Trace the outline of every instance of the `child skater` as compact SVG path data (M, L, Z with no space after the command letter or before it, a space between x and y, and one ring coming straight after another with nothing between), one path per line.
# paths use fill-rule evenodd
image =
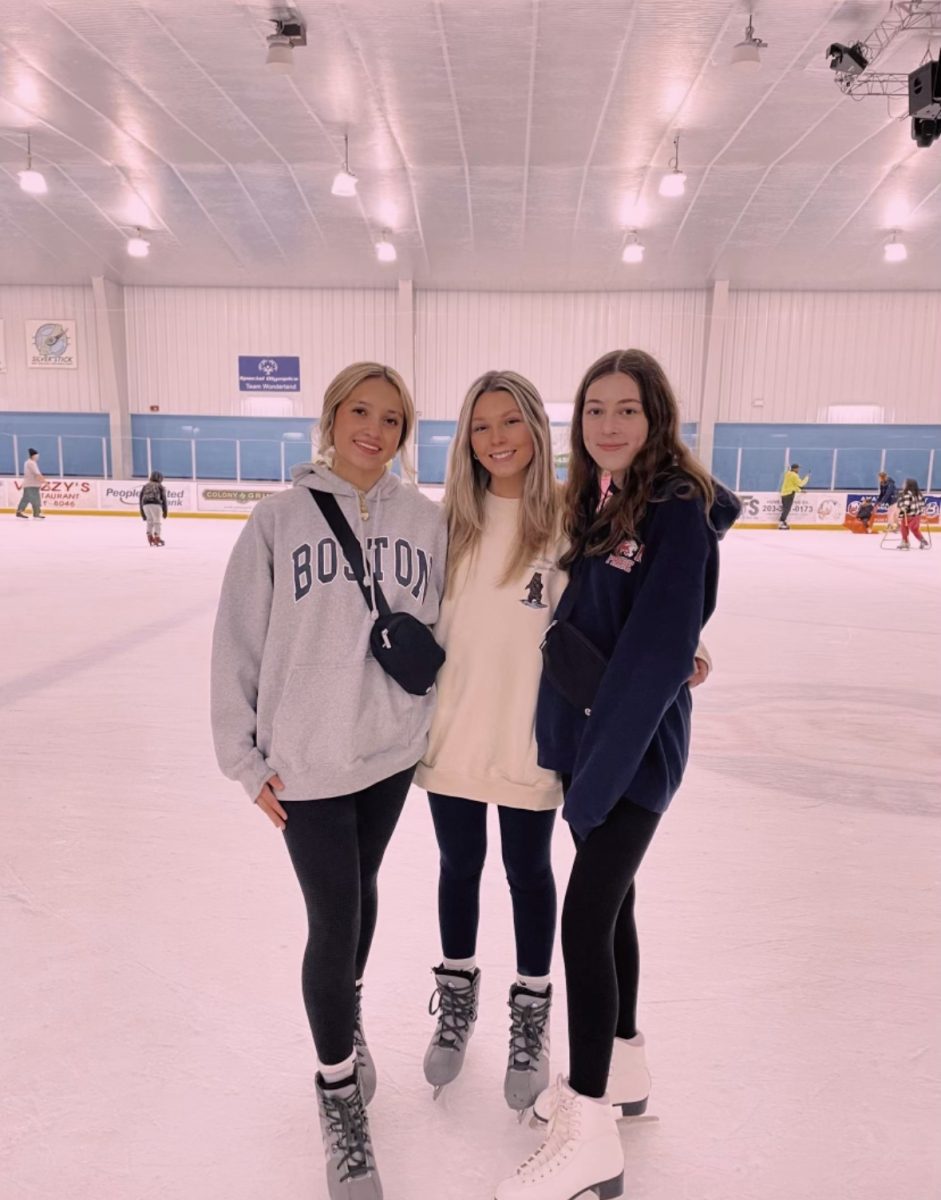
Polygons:
M564 548L559 531L560 492L555 477L549 420L534 384L512 371L490 371L472 383L463 403L450 456L445 494L449 533L447 584L436 635L449 654L438 681L438 700L426 754L415 781L427 789L440 853L438 896L442 956L431 1007L438 1021L424 1060L425 1077L438 1091L458 1076L477 1017L480 974L476 961L480 882L487 849L488 805L498 810L502 856L513 907L517 975L509 988L510 1032L504 1095L510 1108L522 1114L549 1083L550 964L556 924L556 894L549 851L556 813L563 797L557 773L538 766L534 722L541 667L539 648L568 578L558 562ZM705 678L705 660L696 667Z
M239 537L225 575L214 635L212 662L212 724L217 757L224 773L241 784L263 814L282 832L306 903L309 931L302 972L303 997L320 1065L315 1080L330 1200L380 1200L382 1194L365 1109L376 1087L376 1070L364 1039L360 1013L360 990L377 916L377 873L426 743L435 693L412 695L383 669L369 648L373 616L314 495L333 497L360 543L367 579L378 582L392 612L410 614L428 627L436 621L444 579L447 530L440 507L386 469L404 446L415 421L413 403L402 378L391 367L359 362L341 371L326 390L320 427L320 459L293 468L294 487L260 501Z
M161 521L168 516L168 501L166 489L163 484L163 475L158 471L152 471L140 494L140 511L142 519L146 521L147 538L150 546L163 547L165 543L161 535Z
M917 480L908 477L904 482L902 490L897 499L897 504L902 540L897 549L904 550L910 549L909 534L913 533L919 544L920 549L929 549L929 543L921 532L921 520L925 511L925 502Z
M714 610L718 571L717 540L738 514L738 502L719 488L681 442L678 406L662 367L645 352L632 350L609 352L589 368L577 391L563 521L570 545L562 561L572 577L547 640L536 727L540 765L563 775L564 813L575 839L576 854L563 905L562 936L569 1018L569 1073L536 1102L550 1123L545 1144L496 1189L496 1200L567 1200L589 1189L605 1200L622 1195L624 1158L611 1101L620 1087L619 1068L630 1075L637 1051L636 1003L639 966L633 910L635 874L683 774L689 746L691 702L687 680L702 626ZM599 479L604 472L612 477L607 498L601 496ZM608 1076L617 1039L624 1054Z

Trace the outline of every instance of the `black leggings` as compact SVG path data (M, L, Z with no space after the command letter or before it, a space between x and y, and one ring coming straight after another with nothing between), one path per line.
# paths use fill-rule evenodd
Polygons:
M405 802L414 772L414 767L345 797L281 803L289 817L283 834L306 903L309 934L302 967L302 988L304 1001L319 1060L324 1064L338 1064L352 1055L355 1014L355 986L365 969L377 919L377 876L382 859Z
M639 973L639 949L634 914L635 889L634 878L662 815L636 805L625 798L620 800L601 826L595 828L584 841L575 836L576 854L563 904L562 941L567 991L571 1088L591 1098L605 1095L614 1037L629 1038L636 1034L636 1014Z
M556 893L550 850L556 810L534 811L498 806L502 855L512 899L518 973L528 976L544 976L549 974L556 923ZM466 959L475 955L478 926L480 882L487 851L487 811L491 806L482 802L428 793L440 855L438 902L442 949L447 959Z
M782 504L782 509L780 519L780 523L786 523L788 519L795 500L796 492L781 496Z

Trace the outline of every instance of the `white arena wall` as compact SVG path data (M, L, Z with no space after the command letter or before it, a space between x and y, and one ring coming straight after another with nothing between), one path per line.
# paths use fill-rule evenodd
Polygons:
M637 345L659 356L675 384L687 420L697 421L708 365L717 375L714 421L811 422L825 420L832 405L870 411L869 420L903 423L937 422L941 416L941 292L731 292L721 307L710 290L568 293L413 291L409 283L396 290L111 287L107 295L123 302L126 368L118 384L130 411L229 416L264 415L264 400L238 392L236 365L238 354L299 355L302 390L295 396L278 396L272 416L316 416L325 383L345 363L373 357L396 365L411 383L423 418L454 419L467 384L487 367L510 367L532 377L548 402L570 401L580 372L599 353L619 345ZM5 328L5 370L0 370L0 409L43 412L106 412L107 381L114 376L116 348L99 347L100 317L92 287L0 286L0 318ZM78 363L76 370L30 370L25 365L24 321L41 317L77 321Z

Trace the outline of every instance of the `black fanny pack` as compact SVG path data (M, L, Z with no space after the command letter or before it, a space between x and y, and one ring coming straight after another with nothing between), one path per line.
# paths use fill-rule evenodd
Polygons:
M581 577L585 567L582 562L575 572L541 644L544 672L551 685L576 709L589 716L604 674L608 666L608 659L587 636L569 623L568 618L572 611L581 585Z
M338 541L351 568L367 605L372 613L374 600L377 613L370 634L370 647L374 657L386 673L408 693L419 696L427 694L433 686L438 672L445 661L445 652L436 641L429 627L410 614L391 611L380 587L371 574L367 585L362 549L333 495L310 489L311 495Z

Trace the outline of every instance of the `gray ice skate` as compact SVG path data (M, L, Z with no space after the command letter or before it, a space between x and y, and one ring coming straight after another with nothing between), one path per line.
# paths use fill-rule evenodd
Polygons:
M442 1088L453 1081L462 1070L468 1042L476 1025L479 992L480 972L476 967L473 971L449 970L441 966L434 969L436 988L429 1003L429 1013L438 1017L437 1026L424 1058L424 1071L426 1079L434 1088L434 1098L437 1099Z
M536 1099L549 1085L549 1020L552 990L551 984L545 993L534 992L517 983L511 987L508 1001L511 1016L508 1065L505 1078L504 1093L508 1106L518 1113L521 1123L527 1109L534 1105Z
M316 1088L325 1159L329 1200L382 1200L382 1189L373 1152L365 1108L356 1071L352 1076L336 1084L327 1083L319 1073L316 1078Z
M369 1105L375 1094L377 1083L377 1073L373 1058L366 1043L363 1025L361 1004L362 1000L362 986L358 985L356 989L356 999L354 1037L354 1048L356 1059L357 1071L364 1105Z

